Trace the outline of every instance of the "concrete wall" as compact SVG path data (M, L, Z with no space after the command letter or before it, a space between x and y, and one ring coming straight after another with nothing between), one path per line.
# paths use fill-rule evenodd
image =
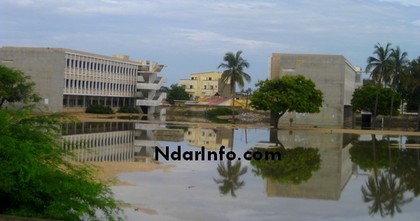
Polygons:
M40 106L40 110L45 111L54 112L61 111L63 106L64 71L65 69L65 52L61 49L39 48L32 48L4 47L0 49L0 64L18 69L22 71L32 79L35 83L35 90L43 99Z
M322 91L324 96L324 101L319 113L313 114L307 114L287 113L279 120L280 124L289 124L290 119L293 119L293 124L301 125L332 126L344 127L344 105L350 105L351 96L354 90L356 72L351 64L347 62L343 56L339 55L318 55L296 54L282 54L274 53L271 58L271 68L270 79L274 79L286 75L302 75L314 81L318 89Z

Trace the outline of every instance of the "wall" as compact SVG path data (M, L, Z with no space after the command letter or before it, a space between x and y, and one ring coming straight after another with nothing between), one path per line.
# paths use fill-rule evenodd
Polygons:
M63 104L64 73L65 63L65 54L62 49L42 48L24 48L4 47L0 49L0 64L18 69L22 71L32 79L36 84L34 88L36 92L40 94L43 99L40 106L40 110L45 111L56 112L61 111Z
M344 127L344 105L350 104L351 97L353 92L356 73L348 63L344 57L340 55L318 55L296 54L278 54L274 53L271 59L271 72L270 79L278 78L285 75L302 75L314 81L317 88L323 92L324 97L324 101L319 113L313 114L305 114L287 113L279 120L280 124L289 124L290 119L293 119L293 124L305 125L328 126L335 126Z

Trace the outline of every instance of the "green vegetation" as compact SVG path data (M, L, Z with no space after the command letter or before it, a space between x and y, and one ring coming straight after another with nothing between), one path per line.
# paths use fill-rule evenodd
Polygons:
M30 82L30 78L23 73L22 71L10 68L0 65L0 109L6 101L11 103L16 102L21 102L25 103L32 102L38 102L41 98L37 94L33 92L34 83Z
M250 98L251 104L249 104L259 110L271 110L272 116L271 125L277 128L278 126L278 121L287 111L294 111L298 113L316 113L320 112L320 108L322 105L323 99L323 95L321 91L317 89L313 81L301 75L295 76L284 76L279 79L260 81L256 84L258 88Z
M226 84L230 84L231 93L232 97L232 108L234 105L234 101L236 89L236 83L242 90L244 86L244 80L249 83L251 79L250 75L244 72L244 68L249 68L249 62L241 57L242 51L237 51L237 53L229 52L225 53L223 60L226 62L221 64L217 67L225 69L223 72L220 80ZM235 122L234 114L232 112L232 121Z
M383 88L382 86L375 84L367 84L359 88L354 91L351 103L355 111L359 111L363 110L365 111L369 111L378 115L390 115L390 108L393 95L393 101L399 104L401 101L400 95L396 92L389 88ZM393 108L393 115L398 115L398 107L396 104Z
M254 168L253 172L257 175L266 178L282 183L299 184L308 180L312 177L312 173L320 169L321 161L319 151L319 149L298 147L290 149L285 149L284 147L272 148L268 149L258 148L252 150L260 152L264 156L267 151L274 152L281 152L281 160L268 160L264 159L258 160L252 159L250 163Z
M367 62L366 72L371 72L371 77L376 85L378 85L373 105L374 107L372 112L373 114L372 122L374 122L376 117L379 113L377 112L380 93L379 91L382 86L398 93L402 100L407 102L410 109L417 109L419 118L418 116L417 130L420 130L420 96L418 95L420 91L420 69L419 64L420 58L409 61L407 53L402 51L399 47L391 48L391 44L389 43L384 47L379 43L374 46L373 56L368 57ZM394 105L398 105L401 104L395 101L395 94L391 94L388 114L394 111ZM389 115L389 119L390 121L393 115ZM372 124L373 129L375 124Z
M190 98L189 94L188 94L182 86L178 86L177 84L172 84L168 90L167 95L167 100L170 104L174 104L175 102L175 100L189 100Z
M133 106L122 106L124 107L120 107L118 111L120 113L140 113L139 109Z
M214 123L228 123L228 120L226 119L221 119L217 117L219 116L234 115L238 114L238 112L228 108L224 107L219 107L208 110L206 113L206 118L210 121Z
M111 107L107 106L99 105L91 105L86 108L86 113L103 114L114 114L114 113Z
M63 150L60 132L60 116L31 116L31 111L27 109L16 111L0 110L0 163L1 167L0 174L0 214L5 214L28 217L35 217L62 220L81 220L82 217L93 220L98 219L97 215L99 211L107 220L116 220L120 211L117 206L117 202L113 198L110 188L94 179L94 169L84 164L79 164L71 161L71 154Z

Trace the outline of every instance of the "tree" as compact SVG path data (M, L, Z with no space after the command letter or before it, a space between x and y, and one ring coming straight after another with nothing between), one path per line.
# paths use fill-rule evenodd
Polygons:
M37 94L33 92L34 83L30 81L30 77L26 76L22 71L14 69L4 66L0 65L0 108L2 108L4 102L21 102L25 103L33 101L36 102L40 100L40 98Z
M396 49L391 49L390 59L392 63L392 71L390 80L388 83L390 87L393 91L401 91L400 88L402 88L402 79L407 69L407 65L409 61L407 57L407 52L401 52L400 46L399 48L397 45ZM390 122L391 122L393 109L394 105L394 93L392 93L391 100L390 110L389 121ZM390 124L389 122L389 127L390 129Z
M383 88L382 86L375 84L368 84L361 87L362 88L358 88L354 91L351 103L353 107L353 110L358 111L364 110L365 111L369 111L377 115L381 114L386 115L390 114L390 109L389 109L391 101L391 97L394 96L395 102L399 103L401 99L399 94L395 92L389 88ZM398 113L398 107L393 107L393 113ZM372 117L373 118L377 117L374 114Z
M236 83L242 89L244 86L244 80L249 83L251 79L250 75L244 72L244 69L250 66L249 62L241 57L242 51L237 51L236 55L231 52L227 52L223 59L227 63L222 63L217 67L225 69L222 74L221 81L226 84L230 84L231 93L232 97L232 107L234 107L234 102L236 87ZM232 114L232 120L234 123L234 114Z
M186 89L181 86L175 85L177 84L172 84L170 87L169 91L168 89L167 99L170 104L174 104L174 101L177 100L189 100L190 98L189 94L184 90Z
M366 72L371 72L370 76L376 84L386 83L390 82L391 76L391 66L392 68L391 59L391 51L390 46L392 45L388 42L384 49L384 47L381 44L377 43L374 47L374 49L373 56L368 57L367 61Z
M238 159L232 166L232 161L228 160L226 164L226 167L222 160L218 165L217 170L221 178L217 179L212 178L216 184L220 184L219 189L220 193L224 195L230 193L232 197L236 197L235 191L244 186L245 185L244 181L239 181L239 177L247 173L247 167L241 167L241 163Z
M35 217L62 220L73 220L96 219L99 211L108 220L114 220L120 218L117 201L113 199L111 189L104 184L95 180L93 176L94 168L71 161L72 156L62 148L60 116L31 116L31 111L27 109L12 112L4 109L0 111L0 163L1 167L0 174L0 214L5 214L28 217Z
M413 59L409 64L409 70L407 76L407 77L404 82L404 87L407 92L407 108L412 111L417 109L418 114L417 121L417 130L420 130L420 57L416 58L418 59Z
M388 83L391 78L391 64L390 53L391 55L390 43L387 43L385 48L378 43L374 48L375 49L373 53L375 56L368 57L367 61L366 72L371 72L370 76L377 85L381 85L383 82ZM374 102L375 106L372 112L373 114L371 125L374 129L376 120L378 100L379 93L377 90L375 100Z
M323 100L323 95L321 91L316 88L315 84L312 80L308 79L301 75L295 76L284 76L279 79L260 81L256 84L257 89L250 98L252 106L259 110L270 110L272 113L273 119L272 117L271 125L278 129L278 120L288 111L294 111L298 113L319 113Z

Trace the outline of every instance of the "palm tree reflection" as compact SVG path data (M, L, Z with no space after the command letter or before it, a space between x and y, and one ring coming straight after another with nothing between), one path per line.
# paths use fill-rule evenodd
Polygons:
M247 173L247 166L241 167L241 161L236 161L232 166L232 161L228 160L226 164L226 166L222 160L218 165L217 170L221 178L217 179L213 178L214 182L219 185L219 190L222 195L227 195L229 192L232 197L236 197L235 191L236 191L245 185L245 181L240 181L239 177Z

